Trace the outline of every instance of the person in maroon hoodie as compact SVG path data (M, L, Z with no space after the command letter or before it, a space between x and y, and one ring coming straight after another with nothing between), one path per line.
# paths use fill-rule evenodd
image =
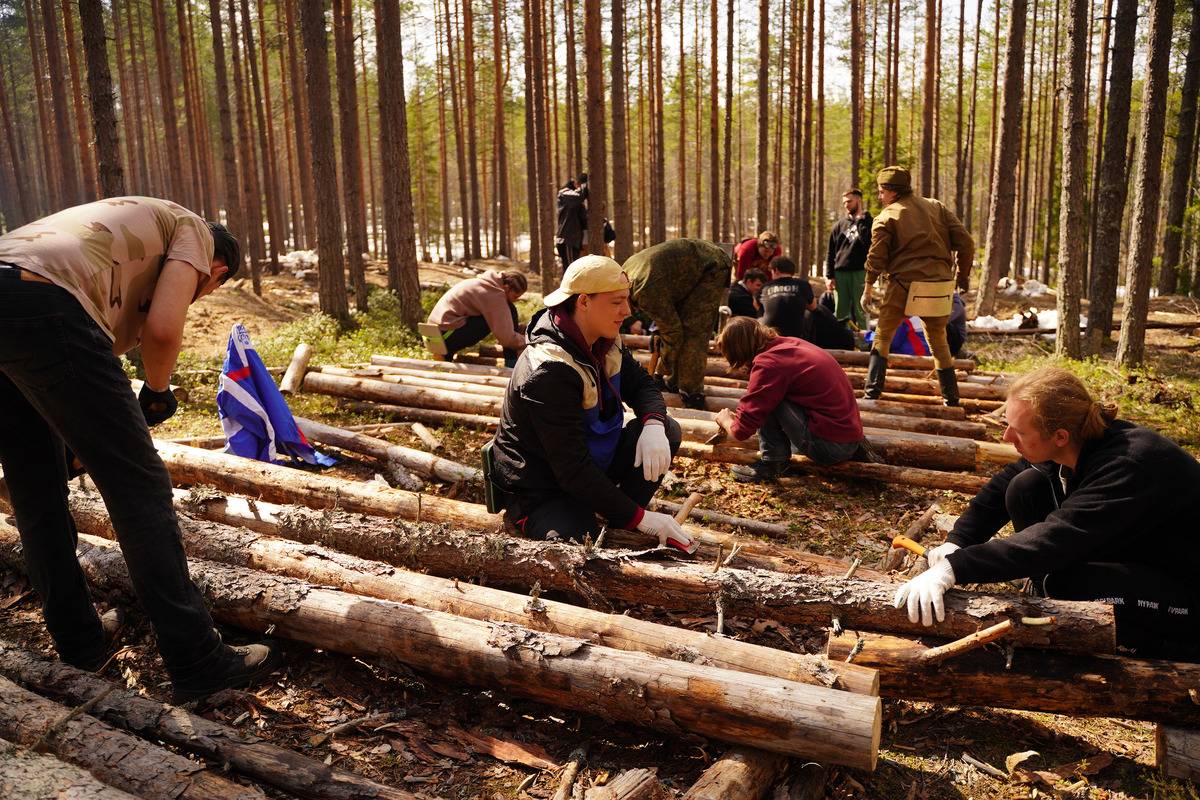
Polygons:
M749 367L749 384L735 411L723 408L715 421L732 438L743 441L758 431L761 458L751 466L737 465L732 468L733 478L745 483L776 479L786 471L793 451L822 464L834 464L850 460L878 461L864 435L854 392L840 364L824 350L802 339L781 336L751 317L737 317L729 322L718 337L718 346L732 368Z

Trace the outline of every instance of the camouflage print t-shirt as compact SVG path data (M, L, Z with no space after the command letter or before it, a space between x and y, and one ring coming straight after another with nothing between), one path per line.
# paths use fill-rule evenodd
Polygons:
M107 199L69 208L26 225L0 237L0 262L8 262L44 277L70 292L113 342L114 353L122 354L138 343L159 275L167 259L186 262L205 276L210 274L214 245L210 229L201 217L181 206L165 200L136 196Z

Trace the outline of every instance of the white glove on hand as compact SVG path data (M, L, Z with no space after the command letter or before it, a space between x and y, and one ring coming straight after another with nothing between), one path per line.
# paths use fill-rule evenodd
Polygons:
M670 466L671 458L671 451L663 423L652 419L645 424L636 444L634 467L642 466L644 476L647 481L656 481L664 475Z
M693 554L698 546L692 536L686 532L674 518L667 514L650 511L644 511L643 517L638 526L639 531L655 535L659 538L659 547L672 546L688 554Z
M943 596L946 590L954 586L957 581L950 563L943 558L938 564L899 587L894 598L894 608L900 608L906 605L910 622L916 623L919 619L924 626L931 626L935 615L938 622L944 622L945 613Z
M959 545L948 542L942 544L927 550L925 554L925 557L930 568L934 567L946 559L946 557L957 550L961 549Z

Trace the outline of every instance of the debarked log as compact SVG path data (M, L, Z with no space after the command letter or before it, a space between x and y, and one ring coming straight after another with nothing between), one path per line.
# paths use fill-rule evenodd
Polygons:
M0 675L72 706L92 703L90 715L147 738L161 741L219 764L227 765L259 782L273 786L296 796L324 800L416 800L415 794L388 787L246 734L228 726L131 692L97 676L55 660L45 659L10 642L0 640Z
M870 694L878 689L873 670L846 664L831 669L825 657L781 652L773 649L543 599L401 569L377 560L368 560L313 543L303 543L284 538L295 529L282 520L296 520L287 509L256 504L254 513L239 498L205 502L197 511L218 515L240 506L242 520L255 513L254 531L219 522L179 514L180 531L189 557L281 574L356 594L405 603L483 621L510 623L628 651L642 652L707 665ZM111 540L116 537L100 497L75 491L70 496L71 511L81 532ZM389 526L382 520L364 520L381 531Z
M136 800L135 796L100 782L87 771L48 755L37 754L0 737L0 797L16 800Z
M727 751L707 769L684 795L683 800L761 800L787 769L788 760L774 753L738 747Z
M1162 770L1166 775L1184 780L1195 781L1200 780L1200 733L1195 728L1195 722L1190 729L1160 723L1155 728L1155 766Z
M1082 716L1098 716L1150 720L1195 725L1200 724L1200 707L1192 697L1200 685L1200 664L1131 658L1100 654L1068 654L1019 648L1014 651L1011 665L1007 665L1005 649L1001 645L965 653L953 659L927 666L920 663L921 654L945 639L913 638L847 631L839 636L830 634L827 651L831 661L841 661L857 648L852 662L880 669L882 695L891 698L955 705L1007 708Z
M881 719L879 698L613 649L505 623L486 623L423 608L326 589L296 579L198 560L189 562L191 573L216 619L258 632L273 626L275 635L349 655L391 658L443 679L501 689L551 705L596 714L612 721L632 722L674 735L695 734L834 764L872 770L877 756ZM115 543L82 535L79 544L81 563L91 583L109 590L132 592L124 562ZM16 530L4 523L0 527L0 556L8 565L19 564Z
M302 433L311 440L372 456L385 462L394 461L423 476L437 478L448 482L477 481L483 478L479 469L419 450L394 444L382 439L303 418L297 416L296 421Z
M60 759L86 770L105 784L121 787L138 796L148 798L177 798L181 800L261 800L263 794L256 789L241 786L210 771L206 767L109 726L86 713L70 716L72 710L24 689L0 676L0 736L29 748L39 743ZM11 545L8 539L17 532L5 523L0 523L5 538L4 549L7 558Z

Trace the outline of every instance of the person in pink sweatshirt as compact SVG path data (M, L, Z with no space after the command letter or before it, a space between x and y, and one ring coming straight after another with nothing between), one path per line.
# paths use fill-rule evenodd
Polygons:
M852 387L842 367L829 353L802 339L782 336L751 317L736 317L729 322L718 337L720 351L733 368L749 368L748 387L735 410L722 409L715 420L725 433L740 441L758 432L760 459L751 466L735 465L732 469L734 479L745 482L771 481L785 473L793 453L799 453L821 464L834 464L849 460L878 461L865 437Z
M491 333L503 349L505 364L510 367L514 365L520 352L526 345L524 326L518 324L518 316L515 303L527 290L527 278L522 272L515 270L498 271L490 270L479 276L459 282L441 297L430 314L429 322L437 325L442 332L448 350L445 360L452 360L454 354L480 342Z

